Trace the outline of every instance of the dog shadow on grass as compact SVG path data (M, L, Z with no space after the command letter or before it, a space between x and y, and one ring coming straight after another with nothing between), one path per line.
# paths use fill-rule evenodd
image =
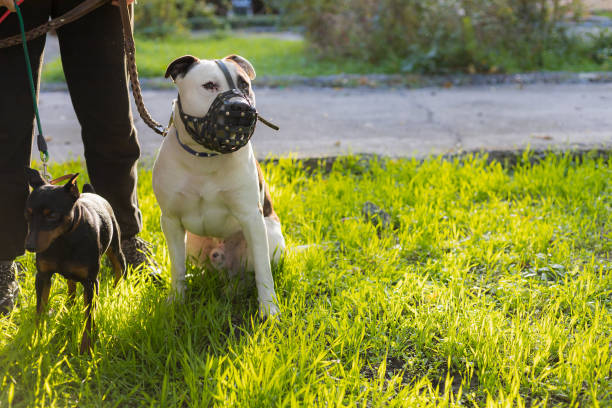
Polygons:
M222 349L225 343L250 332L260 319L257 314L258 310L257 294L253 272L247 275L247 280L240 282L227 278L226 274L208 267L199 267L188 261L185 284L186 290L185 297L169 302L170 283L168 278L165 285L160 286L141 281L140 277L128 277L129 282L123 301L128 303L130 299L138 299L138 303L127 306L131 321L118 327L117 340L147 337L152 341L158 339L161 347L167 345L170 339L177 339L179 344L189 344L202 350L211 347ZM115 320L112 314L100 313L100 319Z
M130 276L118 285L115 296L111 284L105 286L105 294L101 286L100 296L113 298L99 307L96 313L98 328L96 332L94 357L98 360L98 377L114 379L108 386L117 388L118 399L129 390L140 388L146 395L156 395L159 391L160 383L165 376L174 379L181 377L184 370L196 371L208 361L222 359L229 355L239 354L254 333L270 323L259 317L254 274L248 274L252 280L247 282L241 290L236 290L235 283L210 268L199 268L188 262L186 278L186 292L183 299L172 302L167 301L169 289L169 278L165 285L155 285L145 280L144 275ZM118 369L126 366L134 368L129 370ZM278 274L278 267L272 273Z
M17 304L9 317L5 317L0 332L6 335L4 347L0 348L0 352L5 363L28 362L32 356L43 356L51 350L57 350L61 353L78 353L81 330L84 326L84 309L82 290L78 284L76 294L73 300L68 299L66 280L58 274L52 277L52 285L47 307L39 317L36 312L36 296L34 286L36 272L35 259L33 255L29 254L18 259L21 266L18 275L20 292Z
M271 322L259 318L257 295L253 277L241 290L236 290L226 278L210 269L204 269L189 265L186 280L186 295L182 301L168 302L169 279L165 285L156 285L147 280L145 273L132 273L114 287L111 271L104 265L100 275L100 289L94 313L93 349L91 355L78 355L79 340L83 329L84 308L82 298L82 289L78 288L75 303L69 304L65 279L58 277L54 278L48 310L37 329L32 275L22 285L22 292L27 296L6 325L14 325L0 350L0 359L16 377L33 375L38 369L44 377L57 370L65 370L65 376L74 376L72 381L63 382L76 390L86 387L92 396L99 395L119 403L134 394L141 396L158 396L161 381L166 377L173 381L183 377L185 369L196 374L207 361L222 361L226 356L239 355L253 335ZM36 269L28 263L28 273ZM27 372L18 372L28 366ZM278 275L278 267L272 272Z

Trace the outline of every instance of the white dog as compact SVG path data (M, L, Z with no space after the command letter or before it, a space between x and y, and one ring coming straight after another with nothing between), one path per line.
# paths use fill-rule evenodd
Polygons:
M254 106L255 98L249 82L256 77L251 63L239 56L231 55L221 61L201 60L192 56L184 56L172 62L167 68L166 77L172 77L178 89L179 98L174 103L173 122L162 144L153 169L153 189L162 212L161 224L168 246L171 264L173 298L184 296L187 248L190 255L215 257L216 266L228 265L233 272L239 267L254 270L261 314L274 315L279 312L271 269L271 260L278 262L285 246L279 219L273 209L269 193L260 167L254 155L250 142L232 152L221 154L198 143L188 122L196 122L206 117L217 96L236 87ZM230 255L223 246L224 239L234 249ZM239 103L232 99L228 105L233 109ZM226 257L223 263L216 256ZM236 110L243 116L240 105ZM231 113L223 111L223 115Z

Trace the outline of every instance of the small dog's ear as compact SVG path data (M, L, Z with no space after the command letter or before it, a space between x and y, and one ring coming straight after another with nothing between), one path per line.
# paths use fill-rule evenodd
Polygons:
M41 175L37 170L27 167L25 167L25 172L27 181L30 186L34 189L35 189L42 186L43 185L47 184L43 177Z
M193 64L199 62L198 58L191 55L186 55L176 59L169 64L165 73L165 78L171 77L174 81L180 76L184 76Z
M79 174L80 173L75 173L70 179L67 184L64 185L64 187L65 191L71 195L77 200L80 195L80 194L76 180L78 178Z
M231 55L227 56L223 59L227 59L233 61L245 71L245 72L251 80L254 80L256 76L256 73L251 63L246 59L238 55L233 54Z

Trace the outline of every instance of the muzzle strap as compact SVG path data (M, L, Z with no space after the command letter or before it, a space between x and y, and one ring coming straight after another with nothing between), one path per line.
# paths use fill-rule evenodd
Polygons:
M279 130L279 127L271 122L262 117L258 112L257 117L257 119L267 126L277 131Z
M230 89L237 89L232 77L224 62L220 60L215 60L215 64L216 63L223 73L229 85Z
M229 71L222 60L215 60L215 62L219 67L223 73L231 89L237 89ZM257 119L267 126L275 130L279 130L279 127L271 122L262 117L258 112L257 115Z

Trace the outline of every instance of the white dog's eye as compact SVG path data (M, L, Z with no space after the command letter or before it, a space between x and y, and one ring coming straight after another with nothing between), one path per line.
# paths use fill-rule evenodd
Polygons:
M248 93L249 84L241 77L239 75L238 80L238 86L243 92Z
M208 90L213 90L217 88L217 86L212 82L210 81L202 85L202 87Z

